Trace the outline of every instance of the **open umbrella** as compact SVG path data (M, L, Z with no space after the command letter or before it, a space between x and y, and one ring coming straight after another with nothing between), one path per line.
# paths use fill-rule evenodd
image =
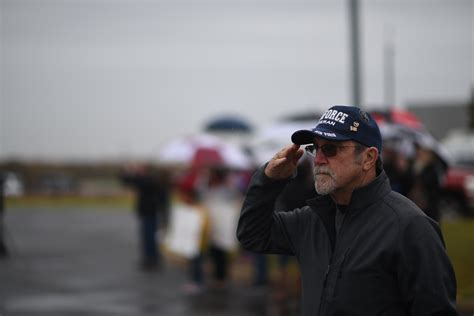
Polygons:
M395 123L388 123L384 122L379 124L380 130L384 144L389 143L398 147L402 152L408 156L414 156L416 145L419 145L432 151L436 154L445 167L449 166L452 160L450 154L443 144L436 139L434 137L430 132L423 128L413 128L406 125Z
M257 163L262 164L268 161L280 150L291 143L291 135L296 131L302 129L311 129L315 124L314 120L306 120L304 121L288 121L278 122L260 130L252 144L252 152Z
M430 150L435 153L444 166L446 168L451 165L453 160L451 155L445 146L441 142L434 138L432 134L425 130L415 130L414 133L415 144L419 145Z
M245 120L241 118L233 116L222 116L210 120L205 126L205 131L210 132L227 132L232 133L237 132L244 133L248 133L252 131L252 126Z
M162 164L169 164L187 167L206 167L216 166L243 170L252 168L251 158L241 148L233 144L225 142L216 136L204 134L190 136L173 139L161 146L158 155L158 162Z

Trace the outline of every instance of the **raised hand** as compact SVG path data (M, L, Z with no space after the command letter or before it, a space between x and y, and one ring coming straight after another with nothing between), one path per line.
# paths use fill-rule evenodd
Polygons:
M299 147L301 146L294 144L291 145L286 147L279 151L269 162L266 167L264 172L266 176L272 179L285 179L291 177L295 171L299 160L305 151Z

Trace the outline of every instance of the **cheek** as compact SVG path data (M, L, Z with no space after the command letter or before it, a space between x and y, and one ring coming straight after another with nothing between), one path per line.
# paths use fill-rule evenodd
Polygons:
M353 161L349 162L346 161L345 163L341 164L336 168L333 168L334 177L333 177L335 182L340 185L346 183L351 182L354 178L359 176L361 169L361 165Z

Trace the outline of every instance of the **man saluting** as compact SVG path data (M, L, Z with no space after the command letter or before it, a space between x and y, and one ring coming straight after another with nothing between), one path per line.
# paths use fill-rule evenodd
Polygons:
M302 315L444 315L457 315L455 304L456 284L453 268L446 253L443 238L437 223L429 218L410 200L391 190L389 181L384 171L381 158L382 140L378 126L371 116L356 107L334 106L325 113L313 129L296 131L291 137L294 144L283 149L254 174L242 208L237 230L237 237L245 248L256 252L295 255L299 263L302 282ZM293 177L299 160L305 152L313 157L315 188L320 196L308 201L308 206L285 212L274 212L274 202L289 180ZM299 145L307 145L304 151Z

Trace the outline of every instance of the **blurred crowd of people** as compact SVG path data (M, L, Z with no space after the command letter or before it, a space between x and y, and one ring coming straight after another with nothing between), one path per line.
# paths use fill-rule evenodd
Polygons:
M186 293L196 293L208 288L225 290L231 277L230 269L237 254L242 254L251 258L253 270L251 277L254 286L264 286L270 283L270 266L276 266L278 278L276 282L284 287L288 274L288 266L293 258L281 256L275 259L276 265L271 265L268 255L248 253L241 250L235 236L235 231L243 197L253 170L237 171L217 166L193 168L173 174L166 170L153 168L145 164L130 164L125 167L120 177L123 183L136 191L136 208L140 246L140 268L146 271L159 270L163 263L163 252L182 258L186 262L188 283L182 286ZM382 155L385 169L394 190L408 197L433 219L440 222L440 213L438 205L442 179L447 167L435 152L421 142L413 143L410 151L399 141L385 141ZM286 211L306 205L306 200L316 195L312 175L313 161L307 157L300 162L297 175L286 188L276 202L275 211Z
M189 282L183 285L183 291L190 293L198 292L206 288L225 289L229 283L231 261L239 249L235 233L241 203L250 175L248 171L232 171L221 167L197 168L179 172L172 175L165 170L153 168L145 164L130 164L123 168L120 178L124 185L130 186L135 192L136 196L135 212L137 216L140 247L139 268L145 271L157 271L162 267L164 252L186 261ZM212 268L207 270L208 262Z
M439 201L443 178L447 170L447 166L437 155L432 149L421 142L417 142L413 144L414 151L406 150L402 144L398 142L385 142L382 154L384 164L384 168L389 178L393 190L409 198L430 217L438 222L441 220Z

